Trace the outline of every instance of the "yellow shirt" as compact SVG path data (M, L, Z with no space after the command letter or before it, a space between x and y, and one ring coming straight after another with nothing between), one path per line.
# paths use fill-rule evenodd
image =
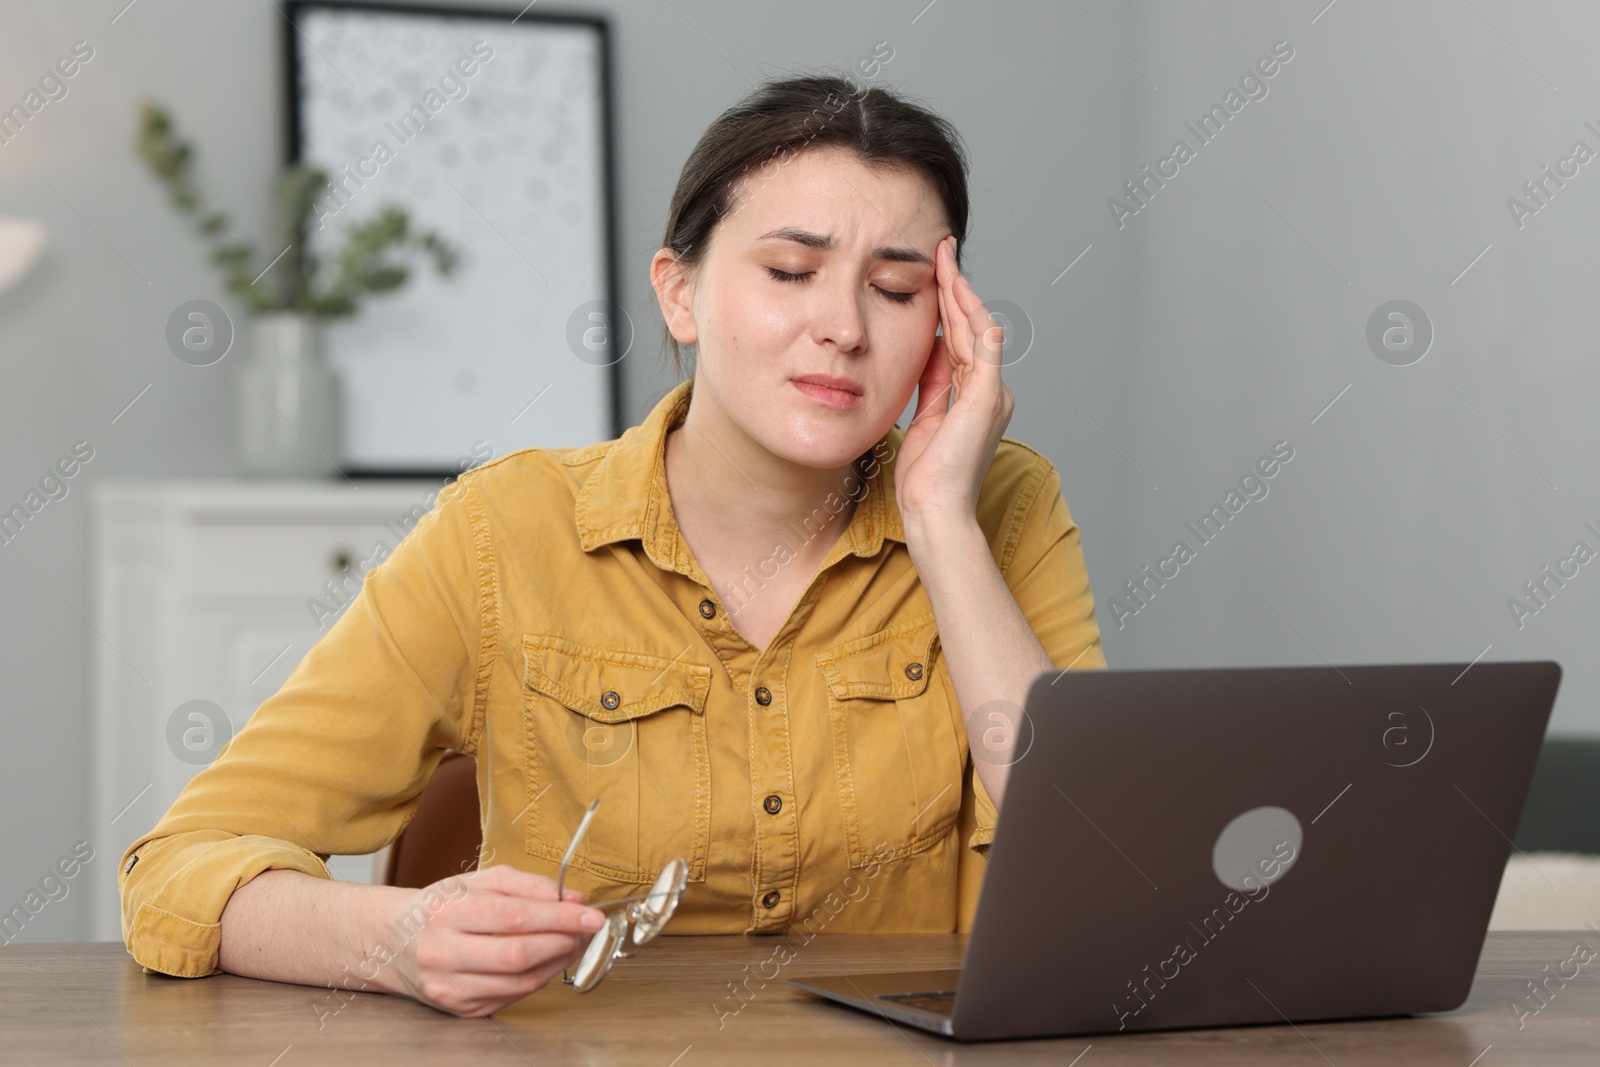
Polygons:
M669 934L948 931L958 928L958 868L981 866L997 813L973 770L962 716L941 654L932 606L912 565L894 495L894 462L904 432L894 427L861 461L855 513L789 617L763 651L740 636L673 519L664 472L664 437L686 414L692 382L683 382L621 438L578 449L521 449L461 475L386 560L368 571L360 594L211 764L194 777L158 824L124 852L119 868L123 939L137 962L168 975L203 976L217 971L221 913L232 891L266 869L287 868L326 878L328 855L373 853L398 837L446 749L475 755L486 866L498 862L553 876L583 810L597 796L601 805L566 879L595 902L639 892L673 856L688 861L689 884ZM983 483L976 514L1010 590L1057 668L1105 667L1082 550L1051 462L1025 445L1003 438ZM753 598L848 499L836 494L791 527L793 538L744 572L736 603ZM974 832L957 832L963 810Z

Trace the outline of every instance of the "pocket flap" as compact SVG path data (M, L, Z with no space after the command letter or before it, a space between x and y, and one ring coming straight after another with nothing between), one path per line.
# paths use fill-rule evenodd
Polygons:
M931 677L940 639L930 616L837 646L819 655L817 660L833 696L841 700L857 698L900 699L916 696L925 690Z
M695 713L703 713L710 686L711 668L685 660L682 654L672 659L635 652L584 646L550 635L523 635L527 687L550 696L575 711L602 723L624 722L676 706L685 706Z

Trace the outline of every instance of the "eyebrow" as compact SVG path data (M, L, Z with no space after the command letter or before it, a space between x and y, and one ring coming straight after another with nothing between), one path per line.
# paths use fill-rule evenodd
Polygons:
M834 248L836 242L833 237L793 227L783 227L761 235L758 239L777 238L796 242L809 247L824 249ZM924 253L914 248L886 246L881 246L872 251L873 258L935 267L933 260Z

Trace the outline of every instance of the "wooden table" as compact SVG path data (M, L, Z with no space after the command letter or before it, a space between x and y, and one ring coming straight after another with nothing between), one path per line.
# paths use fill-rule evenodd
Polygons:
M764 987L759 976L775 971L776 938L664 936L615 966L602 987L587 996L553 985L487 1019L459 1019L401 998L359 993L343 1004L326 990L221 975L195 980L145 974L118 943L11 944L0 948L0 1064L235 1064L256 1067L430 1063L497 1064L641 1064L650 1067L693 1067L700 1064L990 1064L1309 1064L1317 1067L1399 1063L1491 1067L1507 1064L1593 1064L1600 1060L1600 958L1590 963L1537 1013L1518 1019L1508 1002L1528 994L1525 982L1568 959L1580 938L1595 946L1594 933L1490 933L1468 1003L1446 1015L1339 1023L1267 1026L968 1045L952 1042L819 1001L786 985L788 978L837 972L955 967L960 962L965 935L817 936L809 945L794 939L795 956ZM748 979L748 993L737 1001L728 987Z

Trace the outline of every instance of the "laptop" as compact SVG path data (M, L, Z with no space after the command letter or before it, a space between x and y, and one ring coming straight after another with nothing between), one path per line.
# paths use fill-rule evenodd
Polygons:
M794 987L889 1020L966 1041L1407 1015L1455 1010L1469 991L1560 679L1557 662L1530 661L1072 672L1040 675L1030 686L1009 779L961 969L790 980Z

